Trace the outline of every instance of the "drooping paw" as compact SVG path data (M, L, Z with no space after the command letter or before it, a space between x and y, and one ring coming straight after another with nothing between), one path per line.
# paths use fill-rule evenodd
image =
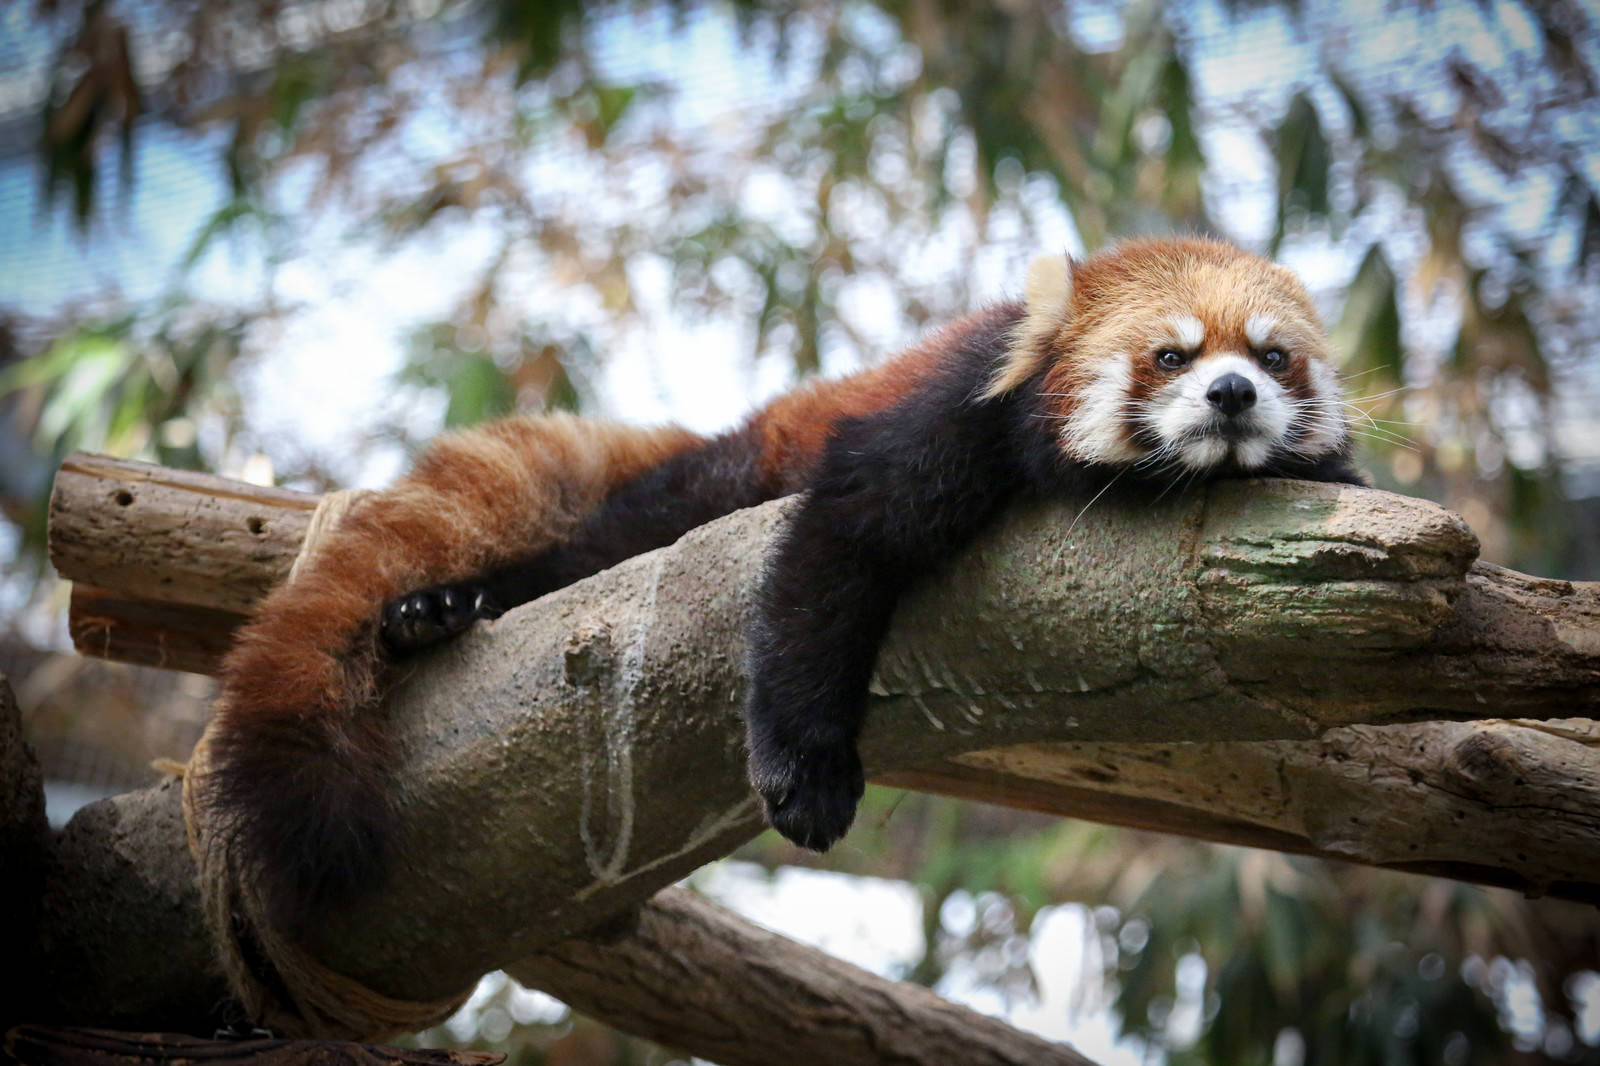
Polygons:
M750 781L764 799L769 823L794 844L820 852L826 850L848 831L865 788L863 768L853 741L815 747L781 747L775 745L752 751L748 766Z
M479 620L499 617L503 612L481 585L470 582L418 590L389 602L383 609L380 627L383 642L390 655L398 657L413 653L457 635Z

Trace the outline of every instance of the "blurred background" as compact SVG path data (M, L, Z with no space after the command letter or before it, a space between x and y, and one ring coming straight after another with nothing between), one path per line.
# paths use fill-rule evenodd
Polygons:
M85 661L67 652L62 594L42 554L45 500L58 459L76 447L313 490L384 483L438 431L514 410L568 409L716 431L806 374L839 374L883 358L936 323L1019 290L1027 261L1039 251L1086 253L1126 234L1215 232L1288 263L1306 280L1330 325L1359 415L1363 463L1381 486L1442 501L1468 518L1491 560L1545 576L1600 579L1600 30L1583 0L1137 0L596 2L542 0L20 0L0 9L0 511L0 660L45 768L56 822L88 799L152 782L151 757L184 758L208 711L209 680ZM769 835L694 878L695 886L759 921L1061 1039L1105 1064L1600 1063L1600 927L1593 910L1459 885L874 789L855 833L824 860L804 858ZM517 1064L668 1063L674 1053L615 1033L494 975L460 1015L424 1042L507 1048Z

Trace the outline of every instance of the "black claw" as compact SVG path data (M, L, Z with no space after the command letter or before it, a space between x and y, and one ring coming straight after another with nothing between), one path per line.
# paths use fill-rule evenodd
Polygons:
M477 617L487 619L494 619L499 617L505 612L492 600L486 589L478 589L473 599L473 610Z
M496 618L501 613L483 588L470 585L456 585L420 590L391 601L383 610L380 620L380 632L384 643L391 655L400 656L415 652L459 634L481 618Z
M825 851L848 832L864 789L864 774L853 742L825 747L753 752L750 761L750 778L764 799L769 823L791 842L814 851Z

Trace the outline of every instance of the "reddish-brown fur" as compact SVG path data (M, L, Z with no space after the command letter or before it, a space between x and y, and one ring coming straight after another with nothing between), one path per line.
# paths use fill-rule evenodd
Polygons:
M919 343L887 361L843 379L815 380L776 398L750 418L749 425L759 434L761 474L773 494L787 494L801 489L837 423L843 419L861 417L892 406L936 370L966 333L982 328L985 321L1006 313L1003 308L992 307L931 333Z
M647 429L559 416L507 419L437 441L422 456L411 474L388 490L358 502L302 568L296 580L276 589L240 633L223 666L220 713L226 716L262 715L298 716L337 713L376 698L378 663L375 626L383 604L416 588L462 579L559 541L615 485L702 441L698 436L678 428Z
M1048 364L1043 391L1058 404L1059 414L1070 415L1073 399L1092 372L1091 362L1104 355L1091 341L1111 330L1133 332L1159 320L1166 311L1177 310L1196 315L1204 325L1208 347L1250 350L1242 325L1251 310L1295 312L1280 315L1287 322L1306 322L1308 329L1285 339L1306 350L1321 351L1323 344L1317 312L1292 272L1226 243L1205 239L1127 241L1110 252L1073 264L1070 273L1070 316L1063 316L1059 328L1045 329L1024 325L1032 344L1019 346L1000 380L1017 384L1034 368ZM1160 376L1153 366L1135 365L1134 395L1147 395L1159 385ZM1309 395L1310 385L1302 365L1287 381L1301 381Z
M358 501L304 562L295 578L270 594L224 660L217 714L208 735L209 767L190 782L208 816L208 851L219 853L262 890L279 923L291 927L308 919L322 903L347 897L382 868L388 833L388 742L376 707L385 681L377 625L384 604L417 588L462 580L564 538L617 485L703 441L678 428L645 429L561 416L509 419L442 439L425 451L414 471L391 489Z
M217 787L239 791L221 801L223 809L249 808L245 790L268 791L266 751L326 744L355 789L379 793L377 758L384 746L372 712L384 685L377 627L383 605L416 589L460 581L549 548L567 537L612 489L673 456L706 443L703 438L677 428L644 429L558 416L510 418L438 440L421 456L411 474L390 489L357 502L291 581L276 589L240 633L223 666L216 741L228 775ZM749 419L765 496L779 495L802 488L836 421L888 407L931 372L952 339L941 333L887 363L845 379L814 382L776 399ZM300 721L310 729L305 740L292 733Z
M805 484L806 475L820 455L835 423L843 418L859 417L891 406L931 372L949 347L949 331L941 331L889 361L844 379L814 381L773 400L750 420L760 436L762 478L779 494L796 491Z
M439 440L423 454L412 473L392 488L358 503L292 582L275 590L241 633L223 668L223 716L336 714L374 701L378 685L377 619L383 604L417 588L457 581L546 548L566 536L611 488L704 440L679 428L644 429L559 416L509 418ZM1112 255L1095 256L1071 269L1071 314L1060 329L1040 330L1012 356L1030 366L1049 360L1043 391L1067 414L1096 354L1083 343L1117 315L1149 315L1167 302L1199 315L1215 342L1245 346L1238 309L1284 287L1262 284L1265 274L1288 273L1219 241L1130 241ZM933 372L956 339L945 329L886 363L844 379L814 382L775 399L749 421L759 440L761 477L774 495L800 488L838 420L886 409ZM1134 396L1157 388L1158 372L1143 362L1135 368ZM1311 388L1301 366L1286 381L1298 396ZM1315 311L1304 300L1303 313L1314 323Z

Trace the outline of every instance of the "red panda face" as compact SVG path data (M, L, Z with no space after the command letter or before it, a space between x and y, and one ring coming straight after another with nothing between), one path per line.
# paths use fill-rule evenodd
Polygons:
M1176 310L1163 317L1147 352L1126 346L1126 373L1102 368L1101 376L1119 379L1125 396L1115 410L1083 408L1072 424L1078 435L1064 442L1068 450L1098 447L1114 433L1132 443L1128 449L1111 449L1125 462L1169 463L1187 470L1203 471L1230 465L1243 470L1262 468L1278 456L1298 455L1313 459L1340 446L1344 431L1337 381L1320 343L1319 330L1288 308L1211 314L1210 323L1192 311Z
M1126 244L1069 268L1063 259L1041 261L1030 274L1027 311L1011 356L987 394L996 395L1043 369L1039 393L1064 455L1074 461L1179 473L1263 469L1275 460L1320 458L1341 450L1348 436L1341 397L1318 317L1303 287L1289 271L1223 243L1191 240L1156 240Z

